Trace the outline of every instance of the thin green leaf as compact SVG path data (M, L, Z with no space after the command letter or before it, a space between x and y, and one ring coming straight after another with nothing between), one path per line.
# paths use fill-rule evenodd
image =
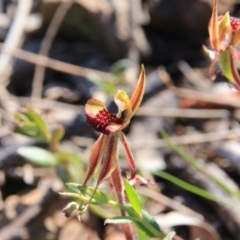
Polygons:
M205 171L204 165L201 164L197 161L190 155L181 148L172 142L168 135L167 134L164 130L161 130L160 132L167 143L176 153L188 163L191 165L199 171L203 173L207 176L213 181L220 187L224 190L230 194L240 198L240 192L234 190L226 184L220 179L214 175L209 173Z
M53 130L51 140L51 145L53 146L57 146L59 142L60 142L63 137L65 132L63 126L59 126Z
M131 205L123 205L115 203L111 201L108 202L114 206L118 206L121 209L127 212L131 218L132 217L134 219L134 223L135 225L142 234L151 237L156 237L161 239L165 237L161 230L159 226L152 216L142 209L141 214L142 217L140 218L138 213L136 213L136 212Z
M50 136L50 133L47 127L47 126L40 115L35 112L32 108L28 106L27 108L26 106L27 110L27 115L35 124L36 122L36 124L44 136L45 136L46 140L49 140Z
M63 196L72 198L76 201L80 201L82 203L87 203L89 202L89 198L87 198L83 195L74 193L66 192L59 192L59 194Z
M188 183L168 173L161 171L159 171L153 174L169 181L182 188L190 192L207 199L216 202L221 202L229 204L233 204L234 203L226 199L220 199L216 197L212 194L206 191L205 190Z
M167 234L167 236L162 240L172 240L173 238L176 234L175 232L171 232Z
M126 211L129 215L135 219L137 219L134 222L135 225L138 229L140 231L144 234L150 237L154 237L163 238L164 236L159 226L152 216L144 210L141 211L141 219L139 216L135 211L132 206L124 205L125 206L119 205L120 208Z
M85 196L83 197L89 200L91 199L91 203L94 204L99 205L108 203L109 200L108 199L107 195L102 192L99 190L94 190L96 189L90 186L83 186L79 184L75 183L66 183L66 185L71 192L81 195ZM93 195L94 193L94 197Z
M126 69L130 66L130 62L129 59L122 59L116 62L111 66L110 71L112 74L116 75L120 76L119 75L123 76Z
M27 114L21 113L16 113L14 116L15 119L21 122L27 123L30 122L29 118L25 115Z
M79 188L81 185L76 183L65 183L69 191L73 192L74 193L80 194L81 192Z
M31 163L35 164L42 167L49 167L56 166L58 163L57 159L55 156L55 155L48 151L38 147L28 146L24 147L21 147L17 150L18 154L22 156L24 158Z
M164 236L164 235L161 230L159 226L151 215L146 212L147 211L142 210L142 214L143 218L142 219L138 219L138 222L136 218L133 219L135 219L134 224L140 232L144 234L149 237L153 237L162 239Z
M30 137L37 138L41 138L39 130L37 126L33 123L27 123L29 124L24 124L17 126L16 126L14 131L23 135Z
M142 210L142 215L144 222L150 224L155 230L163 235L162 231L159 226L157 222L155 221L154 217L147 212L148 211Z
M231 62L230 55L229 51L224 51L220 53L220 61L223 73L228 80L233 83L236 83L232 72L231 67L230 60Z
M126 180L124 180L125 190L129 201L135 211L139 214L141 213L142 207L142 203L140 198L133 186L131 186L131 184Z
M188 191L200 196L209 200L215 201L218 202L219 200L215 196L208 192L200 188L186 182L168 173L161 171L159 171L153 174L169 181L182 188Z
M136 222L136 219L132 217L128 216L118 216L120 217L116 217L109 219L105 220L104 224L113 224L117 225L121 224L119 225L124 224L130 224L134 222L135 220Z

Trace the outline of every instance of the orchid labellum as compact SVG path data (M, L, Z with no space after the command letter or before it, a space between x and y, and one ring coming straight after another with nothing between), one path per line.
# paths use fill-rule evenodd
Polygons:
M216 62L220 60L220 62L224 76L229 79L230 82L234 84L240 89L240 78L235 64L235 60L240 61L240 55L235 47L239 44L240 40L240 19L236 18L230 16L228 12L223 16L218 16L218 0L214 0L214 3L212 13L210 20L208 29L209 33L210 43L214 51L207 49L205 46L204 49L209 55L209 56L213 61L210 67L210 76L214 79L215 77L214 70Z
M111 176L114 171L118 166L118 146L119 140L122 144L125 152L131 175L130 178L134 178L136 171L133 155L125 137L121 130L128 126L132 117L137 110L142 100L145 88L145 71L142 65L139 78L135 88L130 98L125 91L119 90L114 97L114 101L118 107L118 113L110 113L102 101L95 99L90 99L86 104L85 109L87 122L93 129L101 133L98 139L94 144L91 150L88 169L84 183L85 185L100 165L100 172L98 177L97 186L103 181Z

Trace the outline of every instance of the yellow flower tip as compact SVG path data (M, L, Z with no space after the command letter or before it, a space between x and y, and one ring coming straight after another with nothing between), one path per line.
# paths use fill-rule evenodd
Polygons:
M132 109L130 100L126 92L122 90L118 90L114 97L114 101L118 107L119 112L118 113L119 116L124 122L130 119L132 114Z
M95 99L91 99L89 100L88 100L85 106L86 115L87 114L96 115L102 110L106 109L106 108L105 104L100 101L101 100Z

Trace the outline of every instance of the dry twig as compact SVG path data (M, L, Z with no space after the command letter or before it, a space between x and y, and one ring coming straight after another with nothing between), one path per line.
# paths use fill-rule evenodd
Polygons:
M5 41L5 45L8 47L16 48L21 46L23 42L24 38L24 35L28 17L32 8L33 2L32 0L28 0L22 1L19 0L18 3L17 8L13 22L7 36ZM6 53L4 49L2 49L2 53L0 55L0 82L6 84L9 77L11 73L12 67L12 56Z
M101 71L83 67L78 66L68 63L63 62L58 60L51 59L51 58L26 51L16 48L11 48L7 47L3 44L0 44L0 49L4 49L5 53L13 56L19 59L21 59L31 63L34 64L53 69L57 71L63 72L74 75L78 76L82 76L87 78L91 78L91 76L95 76L100 78L103 79L108 79L110 80L115 78L110 74L102 71Z
M56 11L49 26L47 30L44 38L42 42L39 54L45 56L47 56L51 47L52 43L57 32L66 14L74 2L74 0L70 0L68 1L62 2ZM33 82L32 97L39 98L41 97L44 78L45 72L45 67L41 65L37 65L34 73Z

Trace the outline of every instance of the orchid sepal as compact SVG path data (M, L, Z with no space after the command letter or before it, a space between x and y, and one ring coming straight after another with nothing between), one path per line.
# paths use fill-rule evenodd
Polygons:
M101 134L97 140L93 145L91 149L89 160L89 162L87 172L83 185L87 185L86 184L88 181L94 174L96 170L99 166L101 162L106 148L107 140L108 140L107 135Z
M125 136L122 132L119 132L118 135L121 142L123 146L123 150L124 150L128 165L130 172L130 177L127 176L128 179L130 180L134 178L136 174L136 167L134 158L130 147Z
M213 49L217 51L220 51L219 33L218 22L218 10L217 12L218 6L218 2L215 0L214 3L212 13L209 24L208 28L210 43Z
M140 105L141 104L145 89L146 83L146 77L144 65L141 65L141 71L138 80L137 84L130 98L130 100L132 108L132 116L134 115Z
M102 164L97 182L97 186L102 182L107 179L116 168L118 164L118 138L116 134L111 133L108 137L108 143L107 141L106 151Z

